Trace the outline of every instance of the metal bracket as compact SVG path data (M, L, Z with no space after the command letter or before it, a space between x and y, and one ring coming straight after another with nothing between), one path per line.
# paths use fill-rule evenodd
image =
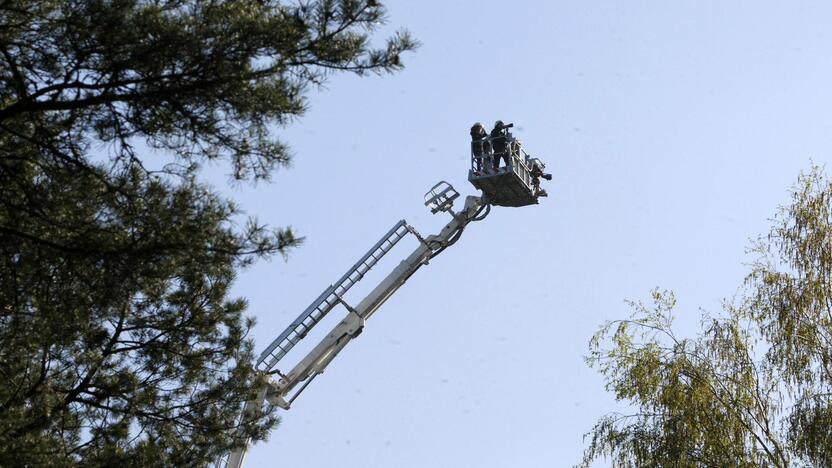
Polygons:
M340 295L336 294L335 296L337 301L343 305L347 310L351 314L356 317L359 322L359 326L354 329L347 329L346 333L353 338L357 337L363 331L364 323L364 318L352 307L347 303L343 299Z
M426 246L428 246L427 242L425 240L421 235L415 228L408 224L405 224L405 228L412 234L417 238L420 243Z
M339 303L343 305L348 311L360 317L360 316L355 309L350 306L342 297L342 296L338 294L334 294L334 295Z

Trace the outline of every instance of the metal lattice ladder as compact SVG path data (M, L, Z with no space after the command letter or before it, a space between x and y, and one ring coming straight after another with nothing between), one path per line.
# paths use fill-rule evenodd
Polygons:
M404 219L397 223L350 269L335 284L331 285L290 324L261 354L256 365L257 369L263 372L270 372L276 365L315 325L321 321L334 306L341 302L343 295L355 284L362 279L367 272L411 230Z

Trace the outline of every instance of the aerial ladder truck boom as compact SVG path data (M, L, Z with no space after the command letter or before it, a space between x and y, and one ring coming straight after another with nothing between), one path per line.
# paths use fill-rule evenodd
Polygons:
M315 378L322 373L343 348L363 331L364 322L422 266L457 241L468 224L486 218L492 205L521 206L537 203L540 192L536 178L542 174L543 163L525 154L517 141L507 133L509 158L506 167L493 171L483 171L482 155L472 150L472 168L469 172L469 181L485 193L480 196L467 196L461 211L453 212L453 202L460 194L449 184L443 181L435 185L425 196L425 204L433 213L448 212L452 218L437 234L423 237L404 220L398 222L349 270L335 283L331 285L284 330L261 354L256 364L257 370L268 376L268 384L243 408L240 427L245 420L262 414L264 404L288 410L292 403ZM349 305L343 295L367 274L370 269L404 237L411 233L418 241L417 247L403 260L356 305ZM277 366L295 345L334 308L341 304L348 313L324 338L287 372L281 371ZM218 463L219 467L242 468L249 440L245 440L243 445Z
M464 209L453 215L452 219L438 234L422 239L413 228L405 224L406 229L418 237L420 242L414 251L396 267L356 306L352 307L341 298L337 299L350 313L313 349L289 372L279 377L273 386L273 392L266 394L270 404L289 410L290 404L312 379L323 371L326 367L343 348L362 331L366 320L423 265L427 264L432 257L456 240L468 222L479 219L477 215L488 206L481 197L470 196L466 201ZM300 383L306 381L296 394L287 400L286 395ZM447 184L439 195L445 198L454 189Z

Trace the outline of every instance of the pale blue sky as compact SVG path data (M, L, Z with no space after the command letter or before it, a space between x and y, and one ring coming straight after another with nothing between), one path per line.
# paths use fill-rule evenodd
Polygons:
M250 299L249 313L259 320L254 333L258 352L399 219L404 218L427 235L447 220L421 207L423 192L445 178L465 194L475 193L466 180L469 126L475 121L511 120L529 152L543 157L554 176L542 205L523 208L496 208L484 222L471 225L458 243L421 270L369 321L363 333L298 400L269 441L252 448L248 466L336 467L569 467L580 460L582 437L602 414L616 407L598 375L583 363L589 337L604 320L626 316L625 298L642 299L656 285L677 291L682 329L693 331L702 309L717 313L721 299L732 296L745 276L749 239L763 233L801 169L832 161L832 4L823 2L699 1L451 2L389 1L390 28L407 27L423 44L418 52L405 57L407 68L397 75L380 77L333 76L326 89L312 94L308 115L280 132L296 153L294 168L277 174L273 184L230 188L222 176L228 167L209 168L211 178L250 213L273 225L293 225L308 241L284 261L263 262L239 276L234 292ZM389 255L402 259L410 250L404 246Z

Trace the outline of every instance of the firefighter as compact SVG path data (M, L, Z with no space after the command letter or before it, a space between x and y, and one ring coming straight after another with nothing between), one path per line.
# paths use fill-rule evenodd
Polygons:
M501 157L505 163L506 167L509 165L508 138L509 134L507 129L513 127L513 124L504 124L501 120L497 120L490 134L490 140L494 155L493 170L498 171Z
M492 165L490 153L491 153L491 147L487 137L489 137L484 127L481 123L477 122L471 128L470 133L472 141L471 146L477 171L487 170Z

